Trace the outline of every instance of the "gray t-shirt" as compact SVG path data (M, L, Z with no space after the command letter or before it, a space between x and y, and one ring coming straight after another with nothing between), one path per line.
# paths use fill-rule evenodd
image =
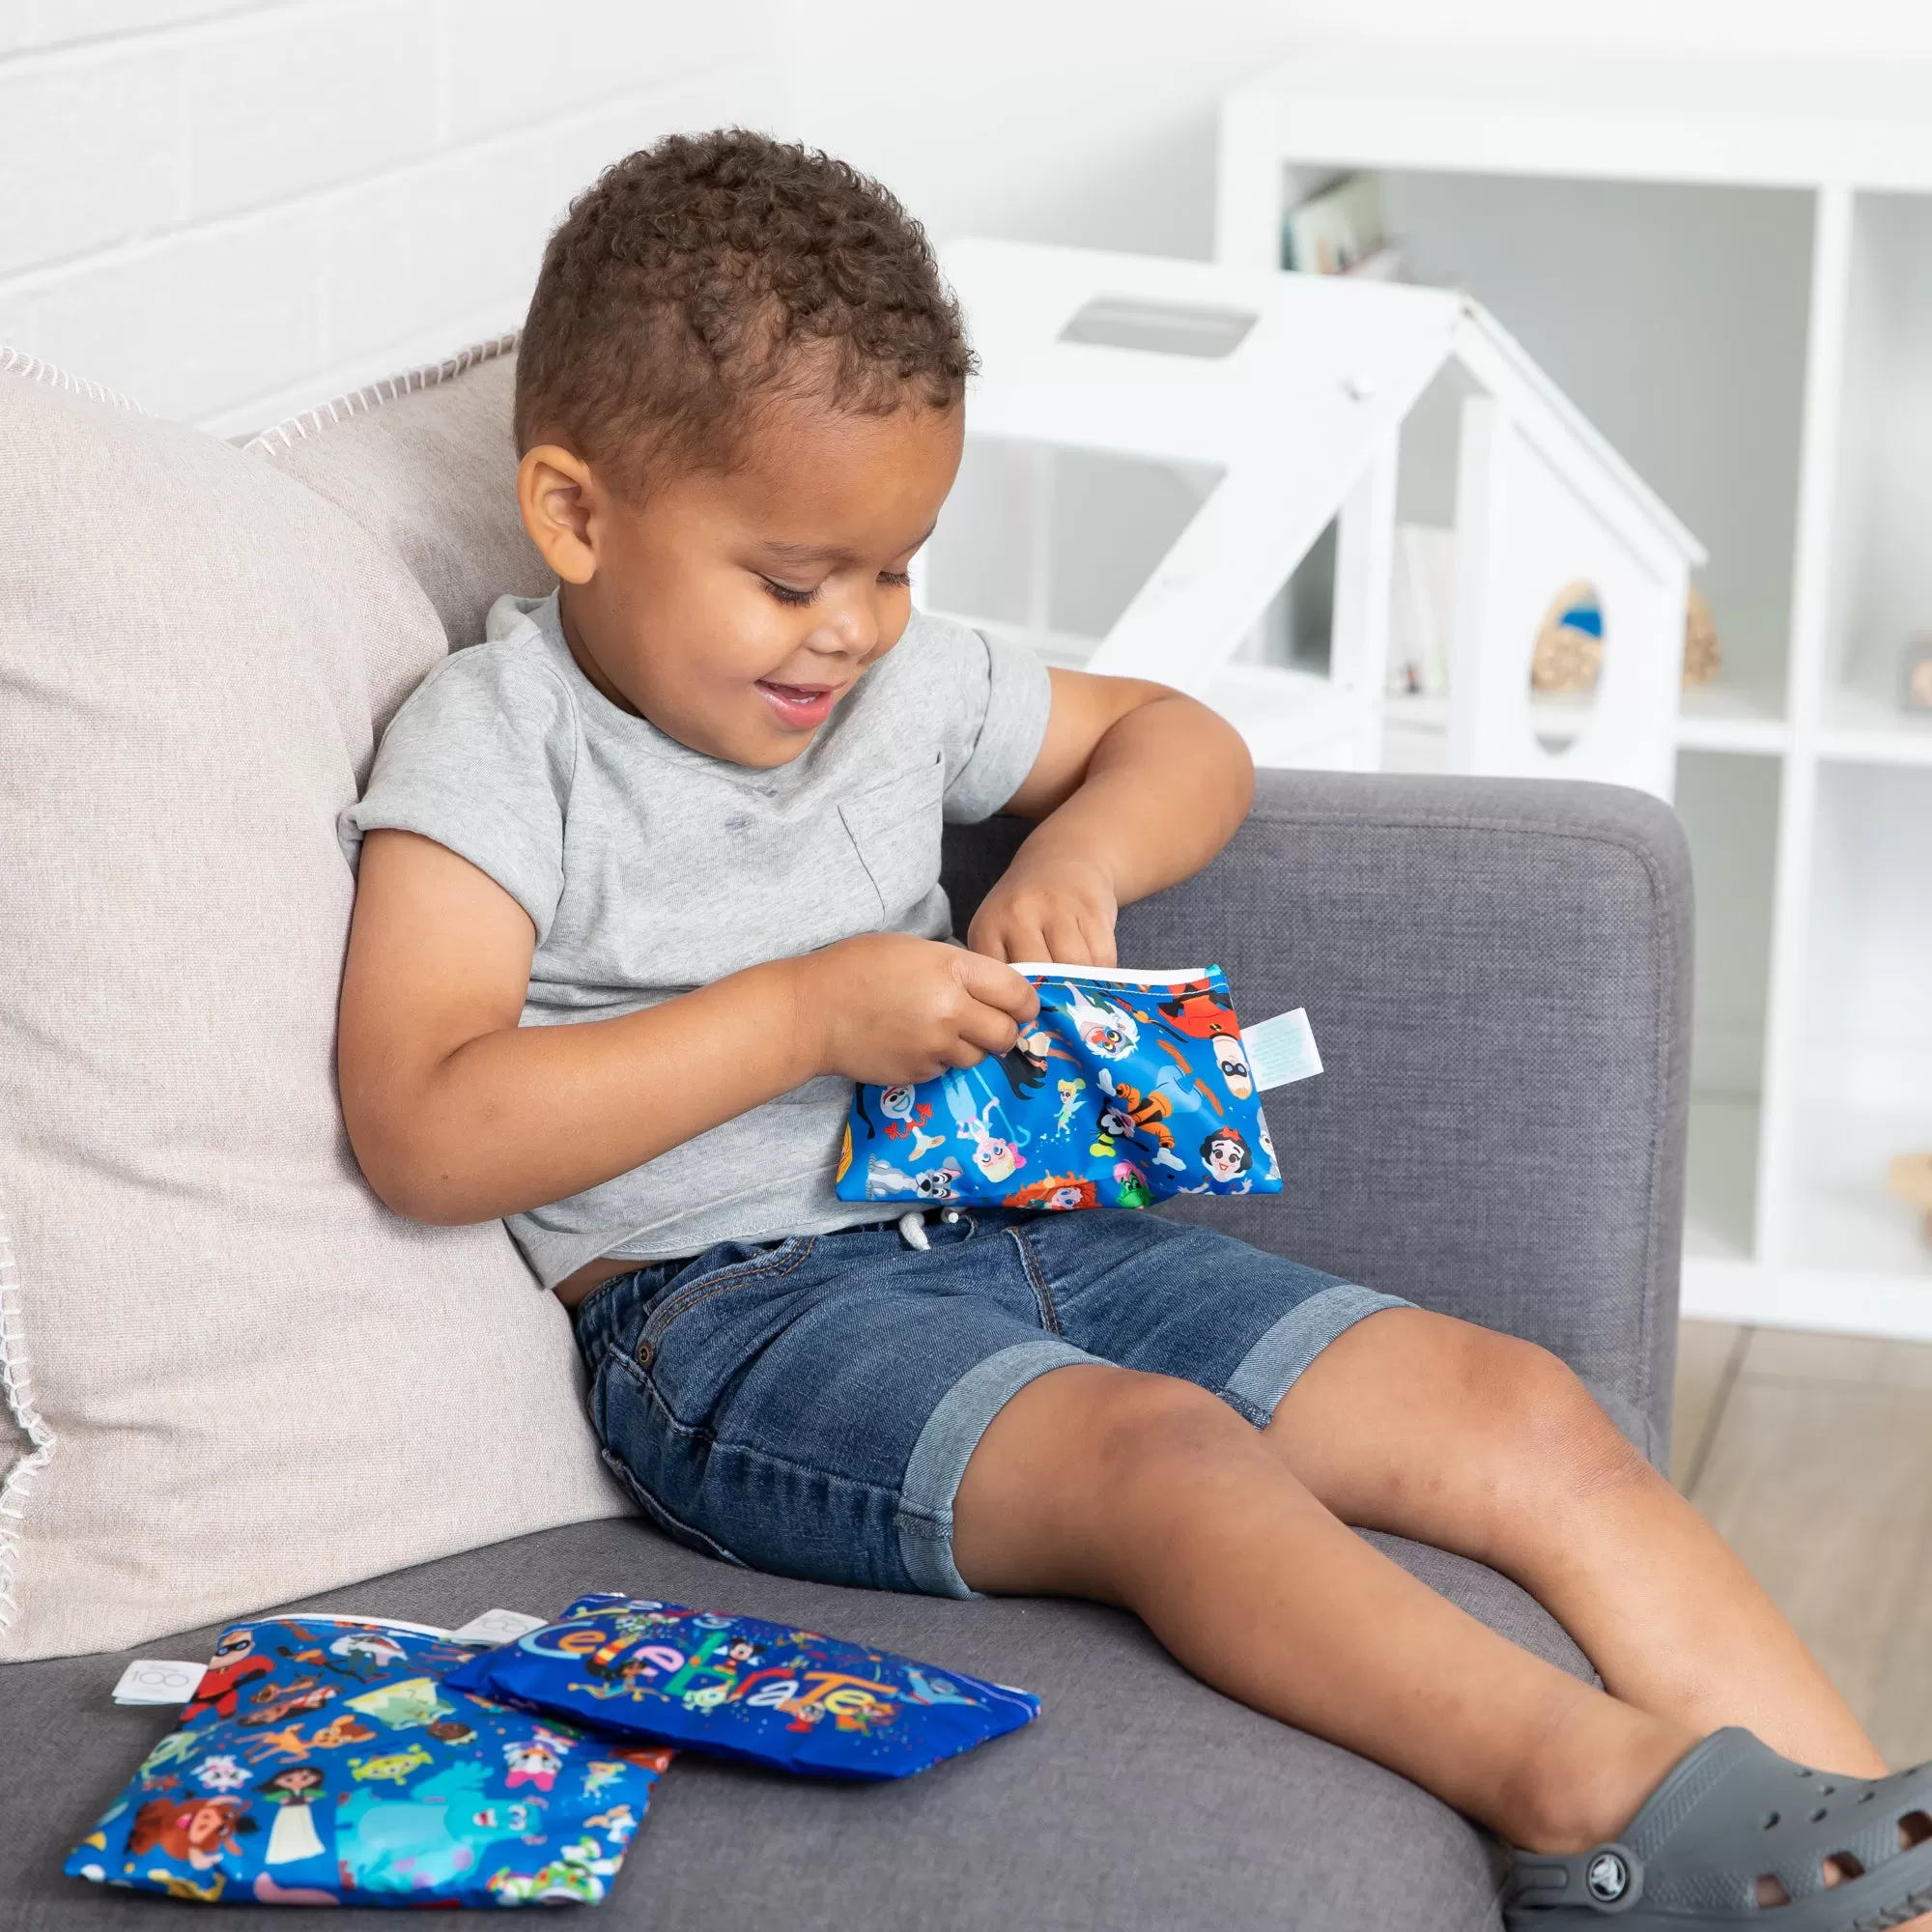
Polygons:
M477 866L518 900L534 923L537 941L521 1024L548 1025L609 1017L649 1006L756 964L876 930L950 937L950 910L939 881L942 820L972 822L995 813L1019 787L1038 753L1051 704L1046 671L1033 652L916 612L896 648L867 669L797 760L769 772L732 764L691 750L606 699L578 669L559 630L555 601L503 598L491 610L487 643L456 651L425 679L388 726L362 801L342 813L339 834L353 864L365 832L393 827L428 837ZM832 1181L851 1083L819 1077L603 1183L508 1221L512 1233L546 1287L603 1255L644 1261L696 1253L719 1239L769 1240L879 1218L878 1207L838 1201Z

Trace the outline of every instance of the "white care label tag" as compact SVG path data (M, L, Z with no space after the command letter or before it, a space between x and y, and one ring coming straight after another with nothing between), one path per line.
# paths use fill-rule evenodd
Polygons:
M1298 1009L1244 1029L1241 1037L1247 1053L1254 1085L1258 1091L1266 1091L1321 1073L1322 1065L1305 1010Z
M185 1705L193 1696L206 1670L202 1663L144 1659L128 1663L113 1690L113 1702L124 1705Z
M450 1633L451 1639L458 1643L480 1646L495 1646L510 1642L530 1632L543 1628L548 1619L500 1608L493 1608Z

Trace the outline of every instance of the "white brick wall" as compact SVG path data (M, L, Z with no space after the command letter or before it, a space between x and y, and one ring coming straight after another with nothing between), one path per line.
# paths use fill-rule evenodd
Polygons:
M965 11L900 0L576 0L568 9L519 0L0 0L0 339L226 435L254 427L519 321L545 233L600 166L671 128L740 122L803 134L881 174L944 241L968 231L1193 255L1209 247L1214 107L1225 87L1318 32L1623 41L1922 55L1932 51L1932 6L1864 0L1628 0L1612 13L1574 0L1208 0L1179 17L1170 0L980 0Z
M543 241L571 197L607 163L672 128L772 124L781 116L781 0L579 0L569 11L532 8L526 0L0 0L0 339L127 393L150 410L235 435L520 321Z

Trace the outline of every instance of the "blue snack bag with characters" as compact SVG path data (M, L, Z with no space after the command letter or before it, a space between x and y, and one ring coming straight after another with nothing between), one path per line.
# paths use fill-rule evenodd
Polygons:
M1032 1694L758 1618L701 1613L678 1605L594 1592L574 1602L560 1621L475 1658L451 1676L451 1684L603 1730L816 1776L875 1780L904 1777L1033 1720L1041 1707Z
M1254 1030L1271 1041L1280 1065L1259 1073L1219 966L1160 971L1026 964L1014 966L1038 991L1039 1010L1009 1053L913 1086L857 1087L835 1179L838 1196L848 1201L982 1204L1047 1210L1141 1206L1178 1194L1278 1193L1282 1181L1259 1097L1261 1088L1321 1070L1304 1016L1297 1011Z
M492 1907L601 1902L671 1752L625 1746L452 1689L448 1677L474 1650L423 1627L316 1614L247 1621L228 1627L178 1726L149 1752L123 1792L64 1864L67 1875L196 1902Z

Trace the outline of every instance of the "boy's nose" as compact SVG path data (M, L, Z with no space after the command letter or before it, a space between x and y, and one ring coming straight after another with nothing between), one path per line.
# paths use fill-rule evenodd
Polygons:
M827 622L818 628L808 640L808 647L830 654L857 657L867 656L877 646L879 627L876 615L869 608L859 604L850 604L829 615Z

